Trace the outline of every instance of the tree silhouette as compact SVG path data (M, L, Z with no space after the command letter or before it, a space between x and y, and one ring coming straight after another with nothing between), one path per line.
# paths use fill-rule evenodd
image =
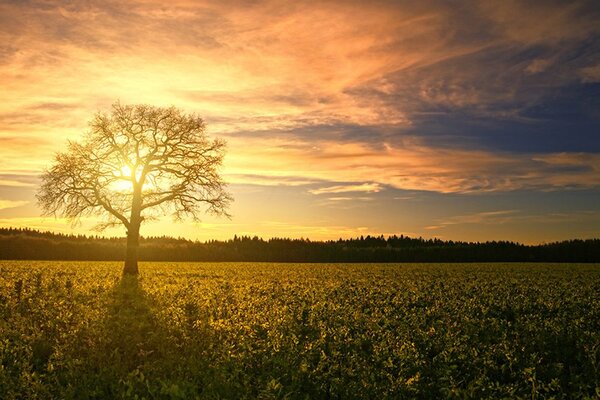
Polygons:
M82 142L69 142L67 150L56 155L54 164L42 174L42 184L37 195L38 202L46 215L62 215L77 221L81 216L102 215L106 217L96 228L101 230L111 226L123 224L127 231L127 247L123 274L137 274L140 225L143 221L170 214L177 220L187 217L197 220L203 211L218 215L228 216L227 209L232 198L225 190L226 185L218 172L224 156L225 142L216 139L211 141L206 137L204 121L195 114L188 115L175 108L162 108L145 105L122 105L118 102L113 104L111 114L97 113L90 123L90 130L86 133Z

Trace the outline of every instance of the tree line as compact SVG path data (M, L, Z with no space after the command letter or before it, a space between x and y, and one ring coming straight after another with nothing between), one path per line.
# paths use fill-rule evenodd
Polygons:
M526 245L509 241L468 242L436 239L413 238L405 236L368 236L328 241L313 241L306 239L272 238L267 240L258 237L243 236L224 241L214 240L203 242L171 237L140 237L139 259L145 261L230 261L279 262L494 262L600 262L600 239L572 240L536 245ZM0 228L0 259L120 261L125 255L127 244L126 238L63 234L24 228Z

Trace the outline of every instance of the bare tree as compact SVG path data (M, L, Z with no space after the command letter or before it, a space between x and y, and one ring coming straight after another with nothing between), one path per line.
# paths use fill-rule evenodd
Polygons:
M175 108L160 108L147 105L123 105L115 103L110 114L97 113L90 124L90 128L81 143L69 142L66 152L57 153L54 164L42 175L42 184L36 197L46 215L62 215L77 221L81 216L100 215L106 218L96 227L101 230L110 226L123 224L127 231L127 249L123 274L137 274L140 225L145 220L169 214L177 220L187 217L197 220L203 211L218 215L228 216L227 209L232 199L225 189L226 185L218 172L223 160L225 143L219 139L211 141L206 137L204 121L196 115L188 115Z

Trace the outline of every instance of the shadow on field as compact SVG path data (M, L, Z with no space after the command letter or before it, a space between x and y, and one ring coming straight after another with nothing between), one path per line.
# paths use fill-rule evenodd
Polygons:
M107 336L106 348L115 364L121 367L126 371L133 371L139 366L148 361L148 357L160 350L153 341L160 328L150 308L150 300L142 288L138 277L132 276L124 276L115 286L110 295L111 299L108 305L108 313L104 326Z
M184 399L197 396L204 392L214 390L228 398L235 398L235 386L226 381L223 388L214 383L220 381L218 365L214 365L211 349L215 347L214 334L207 326L189 326L187 318L173 324L165 324L155 299L143 289L143 279L135 276L123 276L106 295L106 315L90 331L99 335L93 348L88 349L87 368L87 377L92 379L85 383L78 381L77 385L81 390L73 398L159 398Z
M107 293L105 298L106 312L102 319L91 324L87 332L89 346L75 350L81 357L82 364L78 372L68 384L71 388L71 395L75 398L132 398L139 393L149 396L162 395L161 382L153 382L152 389L147 376L156 375L157 370L162 369L162 378L168 378L170 371L169 366L164 365L165 356L173 353L175 344L166 328L160 324L152 309L152 300L142 288L141 283L138 277L125 276Z
M103 316L89 324L70 346L68 359L76 361L60 379L63 390L56 398L91 399L144 399L160 399L217 398L227 399L268 397L282 390L273 376L283 376L289 367L284 356L272 361L271 348L266 345L266 332L258 339L254 336L240 336L234 332L215 329L209 322L210 318L228 321L236 305L232 300L227 300L231 287L225 286L223 293L217 293L220 306L214 310L206 309L190 298L181 302L169 297L174 304L168 304L145 291L143 278L125 276L97 299ZM232 352L237 352L237 357L232 357Z

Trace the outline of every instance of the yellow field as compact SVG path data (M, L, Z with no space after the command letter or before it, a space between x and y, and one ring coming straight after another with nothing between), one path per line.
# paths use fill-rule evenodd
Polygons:
M340 264L140 263L140 279L120 280L122 263L2 261L0 267L0 399L73 398L293 398L551 398L595 398L600 392L600 265L467 264Z

